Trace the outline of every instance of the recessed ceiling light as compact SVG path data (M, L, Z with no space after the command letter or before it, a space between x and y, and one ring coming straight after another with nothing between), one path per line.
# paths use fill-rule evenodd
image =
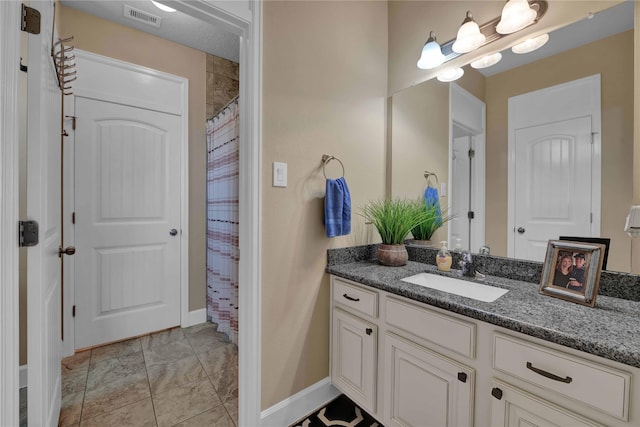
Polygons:
M174 12L177 10L170 7L160 3L153 0L150 1L158 8L163 11L168 12Z
M489 67L496 64L501 60L502 56L500 52L495 53L490 55L487 55L477 60L470 63L471 67L475 69L480 69Z

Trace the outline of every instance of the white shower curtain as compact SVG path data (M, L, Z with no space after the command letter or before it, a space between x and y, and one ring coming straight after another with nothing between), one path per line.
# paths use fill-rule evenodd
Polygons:
M238 324L238 267L239 253L238 230L238 208L239 200L238 189L239 167L239 134L238 103L236 99L213 118L207 121L206 125L208 157L207 162L207 319L218 324L218 330L227 334L233 343L237 344Z

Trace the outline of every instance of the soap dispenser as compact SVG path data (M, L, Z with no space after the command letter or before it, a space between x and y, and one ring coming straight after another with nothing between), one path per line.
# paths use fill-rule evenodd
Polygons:
M447 272L450 271L451 266L452 262L452 257L447 247L447 241L442 241L442 246L437 254L436 259L436 263L439 270Z

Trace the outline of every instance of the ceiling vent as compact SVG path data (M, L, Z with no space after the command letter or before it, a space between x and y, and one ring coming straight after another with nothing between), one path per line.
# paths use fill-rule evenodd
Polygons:
M135 20L139 22L159 28L161 23L161 17L157 16L145 11L132 7L128 5L124 5L124 17Z

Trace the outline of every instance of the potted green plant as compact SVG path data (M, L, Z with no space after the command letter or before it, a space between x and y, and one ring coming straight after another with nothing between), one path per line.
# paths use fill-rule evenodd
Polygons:
M421 199L417 202L421 207L421 208L427 211L430 218L410 230L414 238L413 243L419 245L428 246L432 245L431 239L434 233L441 227L453 218L453 216L447 214L446 210L441 211L439 203L435 204L425 204Z
M404 242L411 230L431 219L432 212L427 211L422 203L410 200L392 199L386 199L370 202L363 210L363 217L375 226L382 240L377 252L377 259L381 264L389 266L399 266L407 264L408 256Z

